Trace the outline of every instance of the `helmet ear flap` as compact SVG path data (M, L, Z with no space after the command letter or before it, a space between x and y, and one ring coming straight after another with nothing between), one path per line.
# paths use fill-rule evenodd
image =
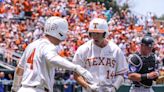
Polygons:
M105 31L103 34L104 39L105 38L107 33Z
M107 33L105 31L103 34L104 39L106 37ZM89 33L90 38L91 37L91 33Z
M91 37L91 33L89 33L90 38Z

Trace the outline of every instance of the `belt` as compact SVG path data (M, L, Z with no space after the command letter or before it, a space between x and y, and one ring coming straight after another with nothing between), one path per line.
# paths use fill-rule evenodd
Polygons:
M50 90L45 87L33 86L27 86L23 85L22 87L26 87L39 88L43 88L45 92L50 92L48 91Z
M136 85L135 83L134 87L140 87L147 88L151 88L149 87L144 86L140 85Z
M134 87L142 87L139 85L134 85Z

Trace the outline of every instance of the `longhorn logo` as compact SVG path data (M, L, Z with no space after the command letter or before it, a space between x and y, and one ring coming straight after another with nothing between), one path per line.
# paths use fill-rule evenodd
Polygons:
M97 28L98 23L93 23L94 27L94 29L98 29Z

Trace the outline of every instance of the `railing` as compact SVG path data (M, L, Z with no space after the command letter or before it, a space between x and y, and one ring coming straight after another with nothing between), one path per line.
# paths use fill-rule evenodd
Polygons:
M21 56L22 55L17 53L4 48L1 48L0 46L0 61L2 61L10 65L15 66L17 65L17 63L19 60Z

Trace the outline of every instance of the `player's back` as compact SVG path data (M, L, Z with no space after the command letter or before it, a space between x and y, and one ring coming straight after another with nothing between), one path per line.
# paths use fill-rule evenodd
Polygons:
M44 55L44 54L48 52L48 48L51 49L51 48L54 49L54 53L55 51L55 46L52 44L46 39L40 39L38 40L37 40L28 45L28 46L23 55L19 64L20 67L21 65L24 69L24 72L22 80L22 85L29 86L43 86L49 89L50 89L54 88L49 85L55 82L53 82L54 80L54 70L53 66L50 66L52 65L48 63Z

